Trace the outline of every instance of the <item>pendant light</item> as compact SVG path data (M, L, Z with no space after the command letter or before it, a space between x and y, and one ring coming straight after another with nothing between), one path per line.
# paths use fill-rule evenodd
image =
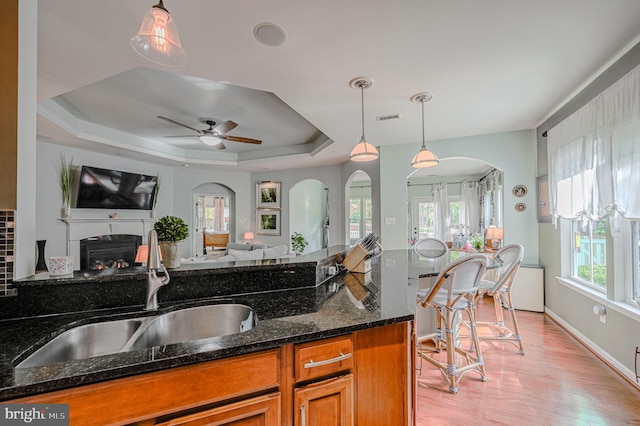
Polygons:
M153 6L144 16L139 30L135 36L131 38L130 43L133 49L139 54L149 60L158 64L167 66L176 67L184 65L187 61L187 56L181 45L176 26L168 11L163 4L163 0L159 0L159 3Z
M411 101L415 103L421 103L422 107L422 146L420 150L413 158L410 165L414 168L425 168L437 165L440 162L437 156L426 148L425 140L424 119L424 104L432 99L432 95L427 92L422 92L411 97Z
M362 129L362 135L360 141L352 150L349 157L351 161L363 162L372 161L379 158L379 154L376 148L365 139L364 124L364 99L363 92L373 84L370 79L363 77L359 77L350 81L349 85L353 88L359 88L361 92Z

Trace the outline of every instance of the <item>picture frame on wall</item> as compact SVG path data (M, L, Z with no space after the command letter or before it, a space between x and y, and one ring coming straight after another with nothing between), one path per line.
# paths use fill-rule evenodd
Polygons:
M261 235L275 235L279 236L281 234L280 227L280 211L275 209L258 209L256 215L256 225L257 233Z
M281 182L261 182L256 184L256 208L260 209L269 208L280 208L281 204Z
M549 188L548 185L548 175L544 175L537 178L537 218L539 223L552 223L552 216L550 212Z

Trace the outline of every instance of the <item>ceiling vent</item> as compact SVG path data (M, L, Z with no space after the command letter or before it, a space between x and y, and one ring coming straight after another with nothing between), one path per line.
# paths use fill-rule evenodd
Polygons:
M396 113L396 114L387 115L383 116L377 116L377 121L382 121L398 119L400 118L400 115Z

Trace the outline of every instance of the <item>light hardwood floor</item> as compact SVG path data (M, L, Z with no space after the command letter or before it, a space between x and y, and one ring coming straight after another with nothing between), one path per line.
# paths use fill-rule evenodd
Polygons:
M469 372L460 380L458 394L450 394L445 380L436 368L425 362L422 371L418 376L417 408L417 425L561 425L640 425L640 391L616 373L551 319L540 313L517 311L525 352L524 356L519 354L515 346L504 342L481 342L488 380L482 383L477 373ZM490 299L485 298L478 307L479 321L486 318L493 312Z

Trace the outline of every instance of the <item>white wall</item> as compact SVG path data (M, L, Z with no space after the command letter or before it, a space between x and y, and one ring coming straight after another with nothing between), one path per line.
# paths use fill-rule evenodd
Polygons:
M255 187L257 183L264 181L282 182L281 193L281 236L257 235L254 241L272 245L290 244L290 235L297 230L289 226L289 218L290 201L289 194L292 187L297 183L306 179L315 179L321 181L329 191L330 226L329 231L330 237L329 246L343 244L344 234L344 208L342 200L344 190L341 181L341 166L328 166L302 169L284 170L277 170L252 174L250 190L251 196L251 216L252 226L250 230L255 231Z
M538 250L536 204L536 139L534 130L518 131L476 136L429 142L429 148L441 159L452 157L467 157L481 160L504 172L504 225L505 233L504 244L519 243L525 247L524 264L538 264ZM380 183L381 203L380 211L382 224L381 231L381 241L385 249L406 249L407 209L406 179L413 170L410 165L410 160L420 148L420 144L406 144L381 147L380 162L380 174L383 178ZM516 198L510 190L516 185L525 185L529 190L524 198ZM515 212L514 205L519 202L525 202L528 208L523 212ZM384 224L393 220L394 224Z
M313 179L306 179L295 184L290 191L290 215L289 226L291 236L294 232L298 232L304 237L308 244L304 252L309 253L321 249L323 242L323 228L325 216L326 200L326 192L324 184L321 181Z

